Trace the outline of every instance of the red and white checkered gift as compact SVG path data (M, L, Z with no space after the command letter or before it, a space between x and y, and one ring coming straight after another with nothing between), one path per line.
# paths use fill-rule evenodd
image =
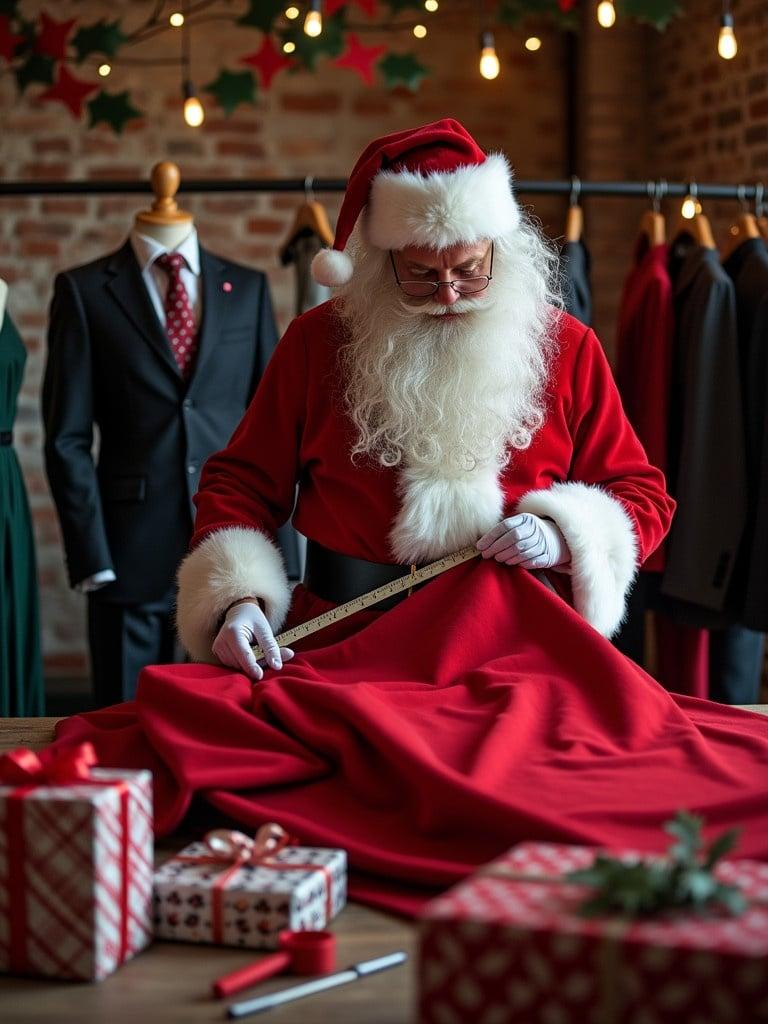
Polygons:
M151 772L91 768L95 758L88 743L56 759L41 760L32 751L17 751L0 759L0 971L79 980L101 980L149 943L151 936L153 848Z
M722 861L714 870L721 881L741 888L749 907L742 916L700 916L678 912L627 921L615 917L585 918L577 912L589 889L563 880L565 873L591 866L597 851L586 847L525 842L428 904L420 919L419 1024L610 1024L747 1024L768 1019L768 864L747 860ZM644 855L625 850L620 857L636 861Z

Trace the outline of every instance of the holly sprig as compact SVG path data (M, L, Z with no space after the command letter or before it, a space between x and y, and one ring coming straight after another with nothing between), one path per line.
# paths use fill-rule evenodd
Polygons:
M615 913L628 917L652 915L670 909L682 909L702 914L718 906L735 915L747 909L744 895L737 887L720 882L713 873L714 865L735 846L740 830L732 829L721 834L706 849L702 837L703 819L682 809L662 827L677 840L669 849L665 858L630 862L599 853L591 867L568 873L565 877L568 881L592 886L595 891L578 909L583 916L592 917Z

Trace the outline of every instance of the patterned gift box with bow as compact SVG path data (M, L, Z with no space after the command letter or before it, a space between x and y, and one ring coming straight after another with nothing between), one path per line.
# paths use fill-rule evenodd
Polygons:
M428 904L420 919L419 1024L555 1024L739 1024L768 1019L768 864L750 860L724 860L713 871L721 882L738 887L746 898L747 910L737 918L725 913L704 916L678 911L628 920L614 916L585 917L578 911L591 890L564 878L567 873L592 867L597 851L588 847L543 843L523 843ZM647 857L625 850L616 856L630 863Z
M76 980L101 980L152 941L151 908L153 849L151 772L95 769L96 756L89 743L55 755L22 749L0 757L0 971Z
M154 936L176 940L263 949L276 949L281 930L323 929L346 903L347 861L345 850L290 845L290 838L280 826L271 823L261 827L254 838L228 830L216 830L207 834L204 842L192 843L158 869L154 876Z

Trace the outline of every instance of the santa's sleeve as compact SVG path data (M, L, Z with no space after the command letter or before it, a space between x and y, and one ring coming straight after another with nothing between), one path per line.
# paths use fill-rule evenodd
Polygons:
M180 642L195 660L212 661L211 647L226 609L243 597L260 598L273 631L280 629L290 605L290 589L284 562L276 540L276 531L292 514L299 470L300 446L306 403L306 348L301 326L294 321L277 346L250 404L226 448L210 457L204 467L195 501L197 511L191 549L179 567L176 619Z
M570 379L558 382L564 392L573 452L568 478L546 489L527 492L519 503L518 510L554 520L564 535L571 554L570 574L575 608L600 632L611 637L624 619L627 594L638 568L663 539L670 526L675 504L667 493L663 473L649 463L642 446L627 419L608 362L594 333L589 329L581 340L575 359L569 361Z

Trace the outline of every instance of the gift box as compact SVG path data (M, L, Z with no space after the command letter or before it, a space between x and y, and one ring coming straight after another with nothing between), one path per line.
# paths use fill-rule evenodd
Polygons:
M287 835L277 826L270 824L259 830L255 839L224 830L209 833L205 842L191 844L157 870L154 876L154 930L157 937L169 939L266 949L277 949L281 930L322 930L346 903L347 860L345 851L339 849L304 847L289 844ZM273 843L264 840L265 831L279 838Z
M648 918L586 917L578 912L591 890L562 878L569 872L592 867L597 851L586 847L525 842L428 904L420 918L419 1017L421 1024L583 1024L745 1024L768 1019L768 864L747 860L723 860L713 871L720 882L737 886L747 899L747 910L739 916L670 911ZM619 859L630 861L645 859L641 854L623 851Z
M0 757L0 971L76 980L101 980L150 942L152 933L151 905L153 856L151 772L94 769L95 755L89 743L55 757L22 749Z

